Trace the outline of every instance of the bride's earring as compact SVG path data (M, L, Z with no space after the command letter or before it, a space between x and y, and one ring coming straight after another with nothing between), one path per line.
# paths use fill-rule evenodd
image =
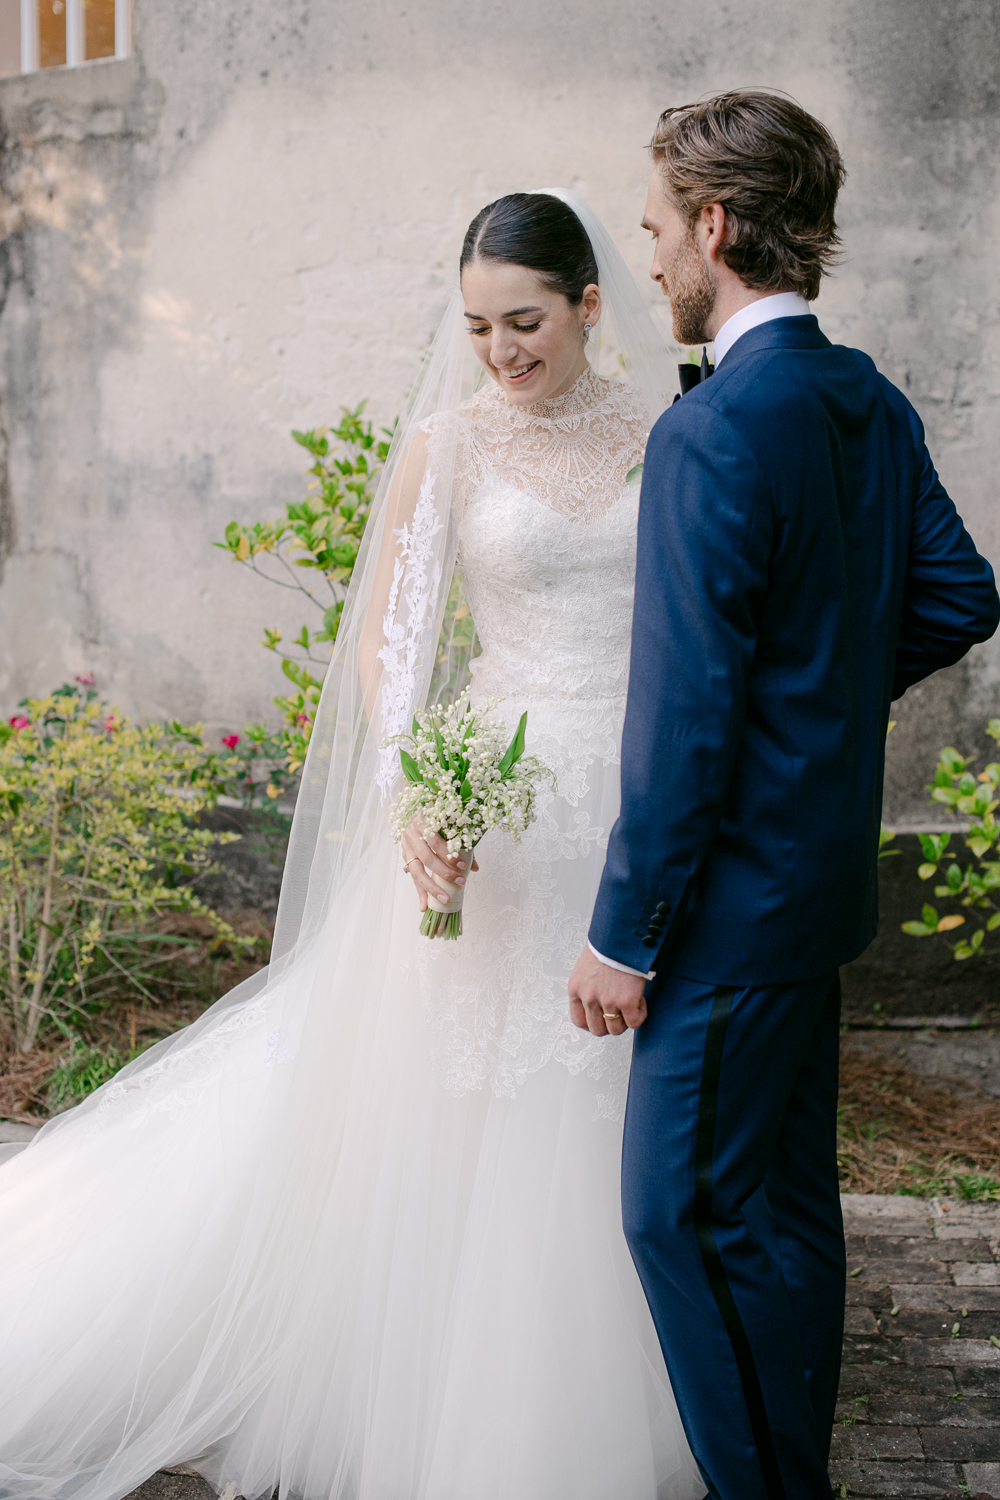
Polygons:
M590 334L592 330L592 325L588 322L584 324L583 331L583 339L585 343L588 342Z

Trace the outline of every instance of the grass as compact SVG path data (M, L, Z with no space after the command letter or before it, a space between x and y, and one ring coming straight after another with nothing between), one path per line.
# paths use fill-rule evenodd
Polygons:
M219 997L261 967L269 953L272 929L258 912L227 915L238 935L255 938L254 956L213 951L214 934L207 918L179 914L157 925L157 934L172 941L174 957L160 969L148 998L138 997L134 990L104 998L87 1012L74 1012L71 1026L49 1026L32 1053L19 1053L8 1036L0 1032L0 1119L37 1124L80 1100L153 1043L191 1023Z
M963 1082L919 1075L900 1062L866 1050L861 1039L846 1035L842 1041L838 1152L843 1191L924 1196L945 1196L976 1201L1000 1201L1000 1108L995 1097Z

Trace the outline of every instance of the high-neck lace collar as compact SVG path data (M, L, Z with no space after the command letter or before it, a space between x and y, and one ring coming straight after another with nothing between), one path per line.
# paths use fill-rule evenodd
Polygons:
M498 383L492 382L492 394L513 418L522 418L527 421L551 421L573 416L592 410L608 398L610 384L597 376L589 364L569 389L560 395L528 404L518 404L511 402Z

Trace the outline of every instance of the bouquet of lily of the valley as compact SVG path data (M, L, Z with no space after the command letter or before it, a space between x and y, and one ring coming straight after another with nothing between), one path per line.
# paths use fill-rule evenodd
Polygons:
M544 779L554 782L554 775L537 757L524 755L527 713L523 713L513 738L508 745L505 726L488 715L496 702L488 702L474 711L465 693L449 707L415 714L411 734L391 737L385 744L400 744L400 763L407 782L392 811L391 826L397 843L416 816L425 829L436 831L445 839L450 853L473 849L486 832L495 829L508 830L517 839L534 818L537 788ZM465 888L440 881L449 888L447 907L431 895L419 929L425 936L457 939L462 933L462 904Z

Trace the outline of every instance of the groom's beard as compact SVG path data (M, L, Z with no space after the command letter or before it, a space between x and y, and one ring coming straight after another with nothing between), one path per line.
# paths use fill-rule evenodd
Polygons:
M716 302L716 290L704 261L698 251L694 234L692 231L682 240L664 273L663 284L671 305L674 337L679 344L690 346L711 341L705 328Z

